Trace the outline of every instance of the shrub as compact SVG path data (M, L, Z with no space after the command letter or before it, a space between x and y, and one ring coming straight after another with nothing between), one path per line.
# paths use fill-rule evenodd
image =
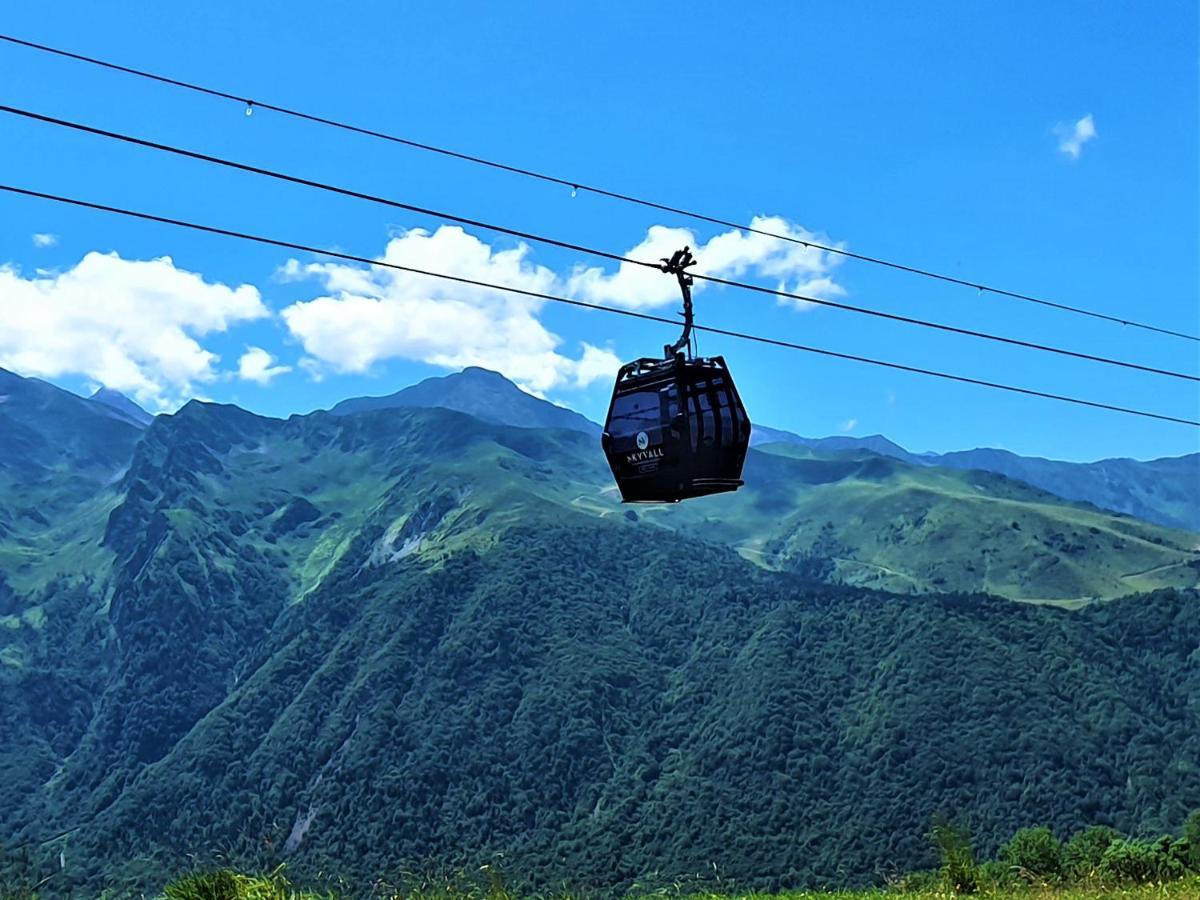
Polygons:
M1121 836L1115 830L1105 826L1094 826L1074 835L1063 848L1063 873L1069 880L1082 880L1095 876L1098 872L1105 852L1112 843Z
M892 888L895 892L902 894L910 894L933 893L943 885L943 873L939 870L921 870L905 874L893 883Z
M6 854L3 847L0 847L0 900L38 900L40 887L49 879L37 880L34 867L26 850L11 856Z
M975 893L980 888L980 876L970 838L969 830L965 825L953 823L940 814L934 817L932 828L929 836L939 853L942 864L941 870L944 887L956 893Z
M979 865L979 879L982 887L990 889L1007 888L1013 885L1015 878L1012 867L1004 862L989 860Z
M258 877L247 876L227 869L190 874L168 885L163 892L164 900L317 900L318 895L293 891L280 866L269 875Z
M241 876L229 870L219 870L214 872L196 873L185 876L170 884L164 890L164 897L168 900L241 900L245 896L240 885Z
M1154 841L1144 841L1121 839L1114 840L1104 853L1098 872L1103 880L1114 882L1150 883L1171 880L1182 877L1185 873L1185 868L1179 857L1179 851L1174 847L1175 841L1168 835Z
M1010 841L1000 849L1000 860L1027 880L1038 882L1054 882L1060 880L1063 872L1063 847L1048 827L1018 829Z
M1191 813L1186 822L1184 829L1184 840L1188 843L1187 854L1187 863L1195 872L1200 872L1200 808Z

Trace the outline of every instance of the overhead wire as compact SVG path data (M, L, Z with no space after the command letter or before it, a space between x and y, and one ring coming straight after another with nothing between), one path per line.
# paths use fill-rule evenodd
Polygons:
M1200 343L1200 336L1124 317L1105 313L922 268L766 229L592 185L578 179L566 179L532 169L508 164L358 125L179 79L1 33L0 41L217 98L245 104L248 111L253 108L267 110L300 120L377 139L571 189L573 195L580 191L691 219L795 244L852 259L1006 298Z
M458 283L676 327L680 322L671 318L520 288L414 267L325 248L94 202L0 183L0 192L51 201L58 203L255 243ZM1200 421L1176 416L1018 386L817 347L720 327L696 324L693 329L716 335L855 362L982 387L1189 426L1200 427Z
M0 105L0 112L117 141L314 189L407 211L609 260L658 270L661 264L550 237L458 215L263 167L101 128L8 105ZM1200 376L1187 373L966 328L851 304L694 272L695 279L738 289L799 301L945 332L1162 376L1200 382Z

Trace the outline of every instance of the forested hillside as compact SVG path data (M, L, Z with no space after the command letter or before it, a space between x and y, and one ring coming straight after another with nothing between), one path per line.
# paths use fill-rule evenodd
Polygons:
M497 853L532 882L618 886L718 867L748 885L865 882L928 862L924 834L932 811L968 812L985 847L1031 820L1069 828L1106 821L1130 833L1176 828L1199 790L1200 609L1195 592L1165 590L1073 612L960 593L904 597L818 582L836 562L815 547L774 572L700 536L720 532L696 504L669 511L623 509L602 491L603 463L584 434L503 427L437 408L268 420L232 408L195 403L150 425L122 478L80 504L112 511L88 543L88 566L40 581L32 556L10 565L1 689L4 733L0 832L8 845L29 843L45 865L68 858L64 884L153 886L197 855L225 853L255 866L282 861L304 876L337 871L353 879L431 863L473 863ZM745 514L786 521L781 504L809 489L850 479L861 492L896 477L866 460L759 455ZM1046 506L1012 481L961 502ZM1116 519L1135 545L1166 549L1171 533Z

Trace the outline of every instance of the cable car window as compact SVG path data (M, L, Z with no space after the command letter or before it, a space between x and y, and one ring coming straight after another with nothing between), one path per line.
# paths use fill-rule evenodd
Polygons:
M715 418L708 393L701 393L698 398L700 408L702 412L703 434L703 442L707 445L711 445L717 439Z
M615 436L626 436L658 426L660 422L661 407L658 392L643 391L618 397L614 401L609 424L610 432Z
M671 422L679 413L678 390L674 382L667 387L660 390L660 399L663 409L665 421Z
M727 403L722 402L719 407L722 430L722 443L728 445L733 443L735 431L730 409Z
M699 445L699 439L700 417L697 410L695 395L688 398L691 449L696 450Z

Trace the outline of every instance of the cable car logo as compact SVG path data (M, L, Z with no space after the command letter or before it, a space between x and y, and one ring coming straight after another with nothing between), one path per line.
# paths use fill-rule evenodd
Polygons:
M649 445L649 438L646 432L642 431L637 434L636 439L636 444L638 449L643 451L647 449Z
M654 448L656 449L638 451L627 455L627 462L631 464L646 462L652 460L663 459L664 453L661 448Z

